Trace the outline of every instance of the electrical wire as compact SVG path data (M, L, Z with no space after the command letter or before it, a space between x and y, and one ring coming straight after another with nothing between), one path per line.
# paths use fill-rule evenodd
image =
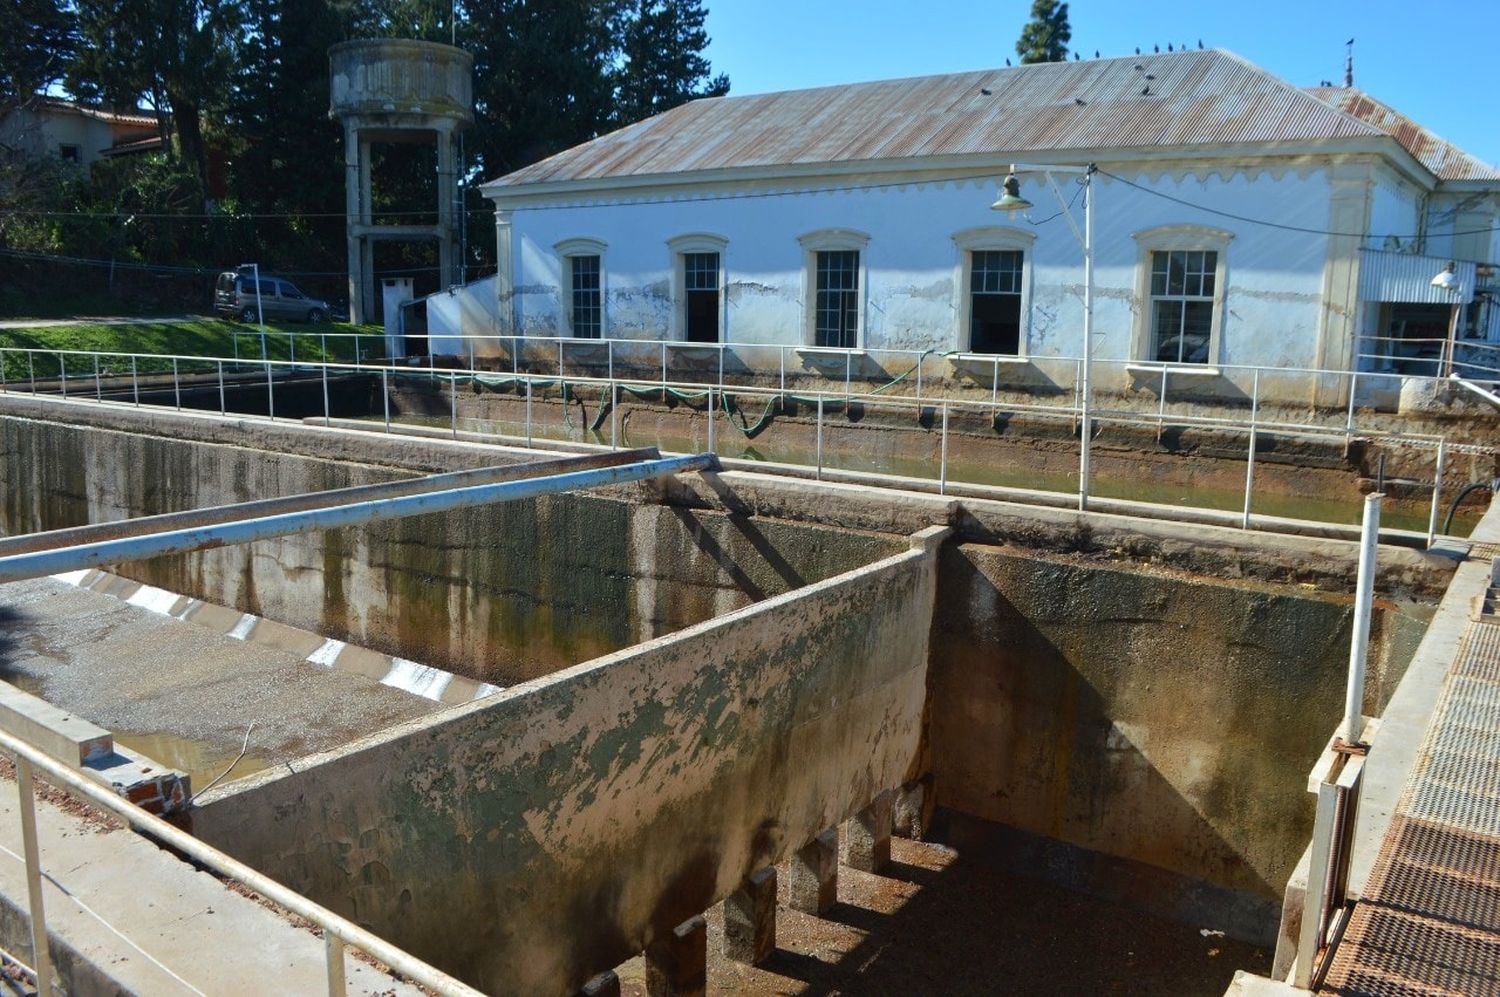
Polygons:
M86 258L44 253L37 251L17 250L0 247L0 256L39 261L167 274L207 276L235 270L232 266L211 267L145 263L133 261ZM347 277L348 271L295 271L266 269L261 273L262 278L275 277ZM411 275L441 271L440 266L392 269L378 269L381 275Z

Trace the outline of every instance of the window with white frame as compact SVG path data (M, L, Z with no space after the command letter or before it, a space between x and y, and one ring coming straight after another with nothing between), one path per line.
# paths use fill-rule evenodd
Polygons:
M1035 239L1035 233L1002 226L988 226L961 231L953 236L958 252L956 286L958 290L955 308L958 319L956 347L963 352L1019 356L1026 352L1026 332L1029 292L1028 255Z
M674 281L672 331L673 338L693 342L716 343L722 340L725 314L723 264L723 254L728 242L721 236L698 233L668 239L668 247L672 253Z
M1135 355L1142 360L1177 365L1215 365L1219 359L1224 294L1225 256L1232 233L1197 225L1171 225L1135 234L1141 252L1139 286L1143 306L1137 316Z
M1199 250L1152 251L1150 310L1151 359L1168 363L1209 363L1215 300L1216 252Z
M844 229L828 229L802 236L799 241L806 252L805 279L808 307L806 341L813 346L849 349L858 349L862 346L864 331L865 274L863 251L870 238L866 234Z
M602 261L605 243L594 239L571 239L559 243L554 247L559 257L561 266L563 309L567 326L574 338L601 338L604 334L603 287L603 270Z

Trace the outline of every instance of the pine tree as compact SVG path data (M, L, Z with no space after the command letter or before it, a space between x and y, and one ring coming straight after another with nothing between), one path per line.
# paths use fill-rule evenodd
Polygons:
M1067 44L1071 39L1071 30L1068 19L1068 4L1052 0L1034 0L1031 10L1031 20L1024 26L1015 48L1022 64L1065 61L1068 53Z
M78 38L75 18L60 0L14 0L7 17L16 18L10 28L0 32L0 108L13 101L24 101L62 79L68 65L75 55Z
M665 111L691 100L728 94L729 80L724 73L710 78L711 67L702 54L709 40L703 24L707 13L700 0L633 0L623 26L621 41L623 61L617 72L615 124L624 125Z

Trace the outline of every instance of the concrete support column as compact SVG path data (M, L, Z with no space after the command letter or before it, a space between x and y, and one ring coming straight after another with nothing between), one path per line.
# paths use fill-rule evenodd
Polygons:
M705 919L700 915L683 922L665 936L654 941L645 951L647 993L652 997L703 997L706 990L706 946L707 932Z
M888 790L877 795L870 805L844 823L840 849L841 864L862 871L876 873L881 871L889 864L893 803L893 794Z
M837 899L837 869L838 833L836 829L829 829L820 834L791 858L788 871L788 905L791 909L811 915L820 916L833 906Z
M580 991L581 997L621 997L621 985L618 975L612 970L597 975L589 980Z
M350 320L356 323L365 322L363 285L366 278L362 270L362 260L361 239L353 233L353 226L360 217L360 193L362 186L358 132L351 126L346 125L344 140L346 187L347 263L349 288Z
M457 171L454 133L451 127L439 127L436 132L437 200L437 222L440 234L438 241L440 287L458 283L455 264Z
M496 246L496 332L500 335L514 334L515 327L512 211L496 209L495 214Z
M728 959L747 964L755 964L763 961L774 951L776 944L777 873L774 867L766 867L751 875L742 887L726 898L723 905L724 921L723 953Z

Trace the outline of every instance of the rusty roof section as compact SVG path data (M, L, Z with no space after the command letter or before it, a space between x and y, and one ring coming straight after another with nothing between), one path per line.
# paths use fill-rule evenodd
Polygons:
M698 100L595 139L486 184L490 190L569 181L668 176L726 169L901 160L927 157L1156 148L1163 146L1215 146L1386 137L1387 132L1347 114L1226 50L1209 50L1034 65L764 94Z
M1334 87L1311 87L1307 91L1330 106L1382 130L1391 136L1440 180L1451 181L1480 180L1500 180L1500 170L1470 155L1394 109L1356 88Z

